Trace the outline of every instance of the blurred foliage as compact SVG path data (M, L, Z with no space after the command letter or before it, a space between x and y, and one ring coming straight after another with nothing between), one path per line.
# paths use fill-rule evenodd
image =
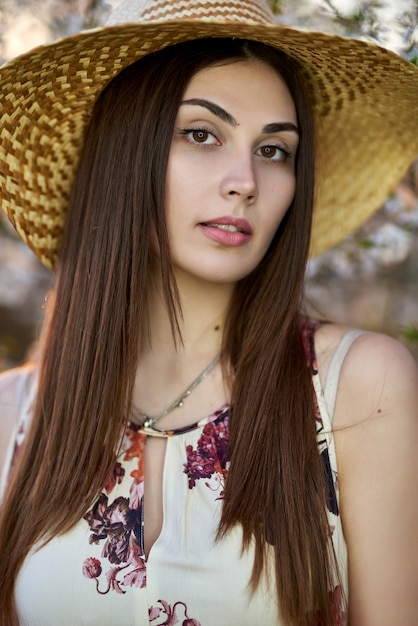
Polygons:
M418 0L415 0L411 8L411 10L404 13L400 20L400 26L402 27L404 35L404 53L407 58L416 65L418 65Z
M332 0L323 0L324 4L332 13L334 21L343 27L349 37L357 37L366 36L378 40L381 31L384 25L380 24L376 13L377 9L382 8L382 1L366 0L361 1L352 13L345 14L340 10Z
M270 5L273 13L276 14L280 12L281 10L281 4L282 4L281 0L270 0Z
M338 7L335 0L320 0L325 8L329 11L334 22L339 25L348 37L365 38L384 45L388 34L392 30L397 30L400 35L400 45L397 52L416 64L418 53L418 0L411 0L407 11L392 0L360 0L354 7L352 11L344 12ZM394 23L388 23L384 21L385 11L398 7L400 11L393 15Z
M409 342L412 343L418 344L418 327L406 327L402 329L401 330L401 334L404 339Z

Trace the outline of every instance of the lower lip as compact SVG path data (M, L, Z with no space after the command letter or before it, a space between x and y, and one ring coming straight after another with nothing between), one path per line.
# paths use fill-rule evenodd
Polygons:
M230 247L237 247L245 245L251 238L250 234L239 231L234 232L218 228L208 225L203 224L199 224L200 229L204 235L222 245Z

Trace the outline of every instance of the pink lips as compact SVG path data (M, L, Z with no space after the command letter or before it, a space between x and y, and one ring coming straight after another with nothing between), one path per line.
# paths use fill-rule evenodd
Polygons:
M209 222L197 224L198 226L205 236L225 246L234 247L245 245L252 238L252 229L248 221L242 218L238 218L231 216L224 216L220 217L214 218Z

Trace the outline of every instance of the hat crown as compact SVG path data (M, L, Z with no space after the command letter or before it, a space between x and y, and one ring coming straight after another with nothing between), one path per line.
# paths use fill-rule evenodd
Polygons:
M139 23L149 22L186 21L207 21L211 22L272 24L275 20L266 0L124 0L112 12L107 22L106 26L132 22Z
M54 268L59 253L72 186L77 169L86 128L96 99L108 83L122 70L150 53L190 40L225 37L258 41L283 51L300 66L313 114L317 138L315 155L316 189L312 252L316 254L336 243L368 217L383 201L418 153L418 68L391 52L371 44L324 33L315 33L279 25L271 13L268 0L122 0L107 24L113 26L91 29L35 49L3 65L0 72L0 92L2 111L0 130L0 205L24 240L47 267Z

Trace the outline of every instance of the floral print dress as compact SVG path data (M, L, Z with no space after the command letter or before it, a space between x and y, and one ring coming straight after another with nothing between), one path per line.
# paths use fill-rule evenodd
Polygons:
M226 404L212 415L189 427L159 434L167 438L163 483L163 503L164 519L161 533L146 558L143 543L144 446L148 437L157 435L131 423L124 434L123 445L112 476L93 506L71 531L54 539L38 551L32 550L19 573L15 594L20 623L29 626L70 626L74 625L105 626L166 626L178 624L185 626L280 626L274 588L265 577L253 595L249 593L248 585L252 569L253 549L241 553L242 532L238 525L220 541L215 540L222 504L224 486L228 471L228 420L229 408ZM346 572L346 554L338 508L337 469L330 422L317 374L313 344L313 327L307 326L304 335L316 396L316 419L319 450L329 479L328 513L333 542L343 576ZM346 624L341 605L341 590L337 586L331 593L336 625ZM17 446L24 436L30 415L28 410L18 430Z

